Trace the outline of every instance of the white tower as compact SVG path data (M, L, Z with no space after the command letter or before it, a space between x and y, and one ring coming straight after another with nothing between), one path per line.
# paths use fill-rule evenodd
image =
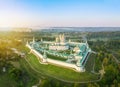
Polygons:
M33 36L33 43L35 43L35 38Z
M69 39L69 42L71 42L71 39Z
M34 36L33 38L32 44L32 48L34 48L35 40Z
M89 47L89 46L87 42L87 41L86 39L86 44L87 50Z
M43 41L42 37L41 39L41 43Z
M29 45L28 40L26 44L28 45L28 43Z
M46 61L47 57L45 50L44 49L43 60L44 63L48 61L47 60Z
M56 43L59 42L59 38L57 36L56 39Z

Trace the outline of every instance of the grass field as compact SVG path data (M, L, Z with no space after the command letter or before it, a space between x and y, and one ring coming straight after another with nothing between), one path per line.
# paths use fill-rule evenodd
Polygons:
M27 54L27 55L26 59L28 60L30 64L26 64L25 62L24 66L25 67L27 68L25 69L29 68L28 71L32 72L30 73L34 75L35 73L36 77L40 78L39 77L41 78L41 75L45 77L50 77L51 79L51 77L64 80L69 81L87 81L94 80L98 79L98 76L93 74L89 72L80 73L76 72L73 70L65 68L62 67L49 64L47 65L40 64L40 63L36 57L37 56L35 56L32 54ZM24 63L24 61L26 61L25 59L22 59L23 62L20 63ZM32 65L32 68L29 66ZM34 71L33 69L34 67ZM28 49L27 50L28 52Z
M94 60L95 56L95 54L90 54L86 64L85 67L85 68L87 72L91 72L93 69L94 62L95 58Z
M53 59L62 61L66 61L67 59L60 57L57 56L57 57L53 55L47 54L47 57Z

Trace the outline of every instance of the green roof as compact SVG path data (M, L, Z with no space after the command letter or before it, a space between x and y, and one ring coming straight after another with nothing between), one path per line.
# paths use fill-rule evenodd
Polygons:
M86 47L87 46L83 45L80 47L80 49L82 52L85 51Z

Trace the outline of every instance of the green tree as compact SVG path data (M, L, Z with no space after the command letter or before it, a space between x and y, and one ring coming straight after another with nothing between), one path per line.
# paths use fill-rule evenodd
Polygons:
M104 58L103 61L104 66L106 66L108 63L108 58Z
M115 79L113 82L115 86L116 87L118 87L118 81Z
M76 83L74 83L74 87L80 87L80 84Z

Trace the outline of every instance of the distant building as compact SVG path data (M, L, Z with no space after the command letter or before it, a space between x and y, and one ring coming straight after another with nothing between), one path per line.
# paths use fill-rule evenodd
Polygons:
M18 32L32 32L32 29L30 28L15 28L11 31Z

